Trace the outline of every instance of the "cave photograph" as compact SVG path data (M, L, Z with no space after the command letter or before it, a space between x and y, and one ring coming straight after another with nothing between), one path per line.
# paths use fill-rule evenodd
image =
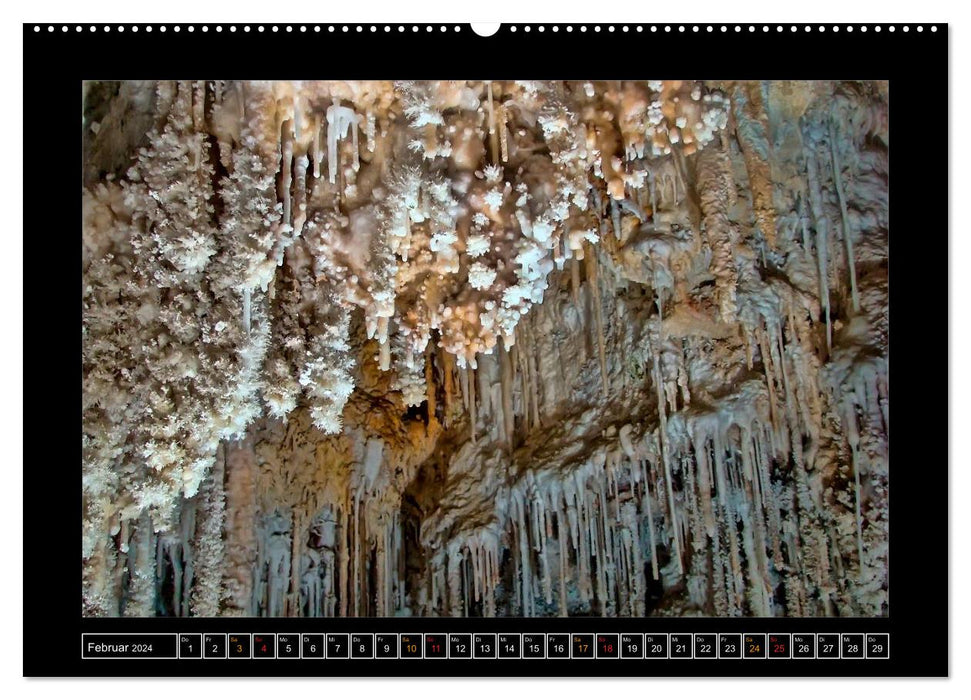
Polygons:
M82 462L81 615L88 617L793 617L885 617L889 615L889 199L888 81L523 80L457 81L85 81L82 89Z

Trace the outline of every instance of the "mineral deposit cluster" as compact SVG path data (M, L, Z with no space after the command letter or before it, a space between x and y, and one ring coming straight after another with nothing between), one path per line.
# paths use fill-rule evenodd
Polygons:
M888 614L888 89L885 82L690 81L94 82L84 84L83 260L82 613L93 616L867 616Z

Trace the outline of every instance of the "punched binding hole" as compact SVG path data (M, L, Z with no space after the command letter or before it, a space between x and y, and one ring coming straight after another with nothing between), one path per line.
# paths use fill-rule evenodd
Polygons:
M501 23L471 23L472 30L477 36L486 37L492 36L497 33L501 26Z

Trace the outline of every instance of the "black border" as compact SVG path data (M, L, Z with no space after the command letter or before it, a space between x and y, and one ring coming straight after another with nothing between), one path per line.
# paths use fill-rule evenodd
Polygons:
M24 463L24 674L30 676L698 676L944 676L949 671L948 578L948 457L940 410L946 404L946 375L930 382L925 371L932 347L939 348L940 368L948 366L941 333L945 320L947 201L939 184L947 172L948 25L912 25L851 25L780 25L739 25L668 25L555 25L503 26L493 37L478 37L468 25L405 25L406 31L369 24L327 25L212 25L158 25L104 29L105 25L24 25L25 209L24 256L25 444L37 445L39 431L45 448L31 450ZM84 619L80 617L80 561L74 544L80 540L80 413L69 408L80 404L79 256L80 86L81 79L182 79L216 76L231 79L500 78L535 79L696 77L710 79L888 79L891 86L891 245L900 242L891 258L891 440L891 613L889 618L861 619L496 618L230 619ZM82 632L766 632L865 632L890 634L891 660L415 660L82 660L77 647Z

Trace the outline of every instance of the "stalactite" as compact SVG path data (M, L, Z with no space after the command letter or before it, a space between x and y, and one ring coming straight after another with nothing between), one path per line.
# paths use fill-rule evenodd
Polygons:
M474 445L476 439L477 423L476 397L475 386L475 371L472 367L465 370L466 380L466 384L468 391L468 407L470 414L470 419L471 439Z
M352 135L352 144L354 160L353 165L355 170L359 168L358 153L358 117L352 108L342 107L337 101L326 112L328 146L328 176L330 184L335 184L340 163L339 162L338 143L346 137L350 128Z
M608 390L608 382L606 358L606 344L604 334L604 327L598 273L598 263L594 254L590 254L585 257L587 283L590 292L594 315L602 385L602 391L606 397Z
M513 450L515 439L514 420L512 390L513 392L513 366L507 349L500 347L500 356L501 398L504 438L509 450Z
M313 119L313 174L315 179L320 179L320 167L323 155L321 140L322 127L320 113L315 113Z
M491 162L494 164L499 163L499 145L496 124L496 110L493 95L493 90L492 81L487 81L487 98L488 128Z
M713 148L705 149L698 157L698 184L707 240L712 250L711 271L716 280L719 308L722 319L728 322L734 322L737 310L736 295L738 280L733 257L733 246L728 211L732 203L734 189L728 157L724 148L718 149Z
M769 151L768 128L768 120L763 103L762 86L759 82L743 83L737 87L733 97L736 132L741 146L750 183L750 188L756 220L769 248L776 248L776 217L773 199L773 181L770 167L771 157Z
M829 120L829 136L831 159L833 170L833 180L840 208L844 242L846 247L847 257L847 265L849 276L852 302L854 311L859 312L860 308L860 299L857 286L855 257L853 247L853 235L843 185L843 175L838 152L839 146L837 142L834 122Z
M280 187L280 195L283 207L282 221L286 225L292 227L292 173L293 151L294 147L292 129L292 121L288 121L283 124L281 167L282 175Z
M809 194L816 232L816 247L818 263L818 274L820 293L820 299L825 317L827 350L832 350L832 331L829 288L828 239L828 223L822 207L818 169L814 153L810 153L806 155L809 186Z
M660 367L656 354L653 358L653 379L657 392L657 402L659 418L659 439L662 460L664 467L664 481L667 492L667 497L670 520L675 521L677 517L672 480L669 450L667 443L668 439L668 431L665 404L662 392L662 378L660 372ZM684 570L683 566L682 549L678 528L674 525L671 529L672 541L675 551L675 558L678 574L683 576Z
M443 373L443 387L445 396L444 413L444 425L447 429L451 423L453 412L453 408L452 404L455 390L454 383L454 373L453 362L449 353L442 353Z
M500 146L501 160L503 163L508 162L509 158L508 138L507 127L507 112L504 104L500 104L498 108L498 122Z

